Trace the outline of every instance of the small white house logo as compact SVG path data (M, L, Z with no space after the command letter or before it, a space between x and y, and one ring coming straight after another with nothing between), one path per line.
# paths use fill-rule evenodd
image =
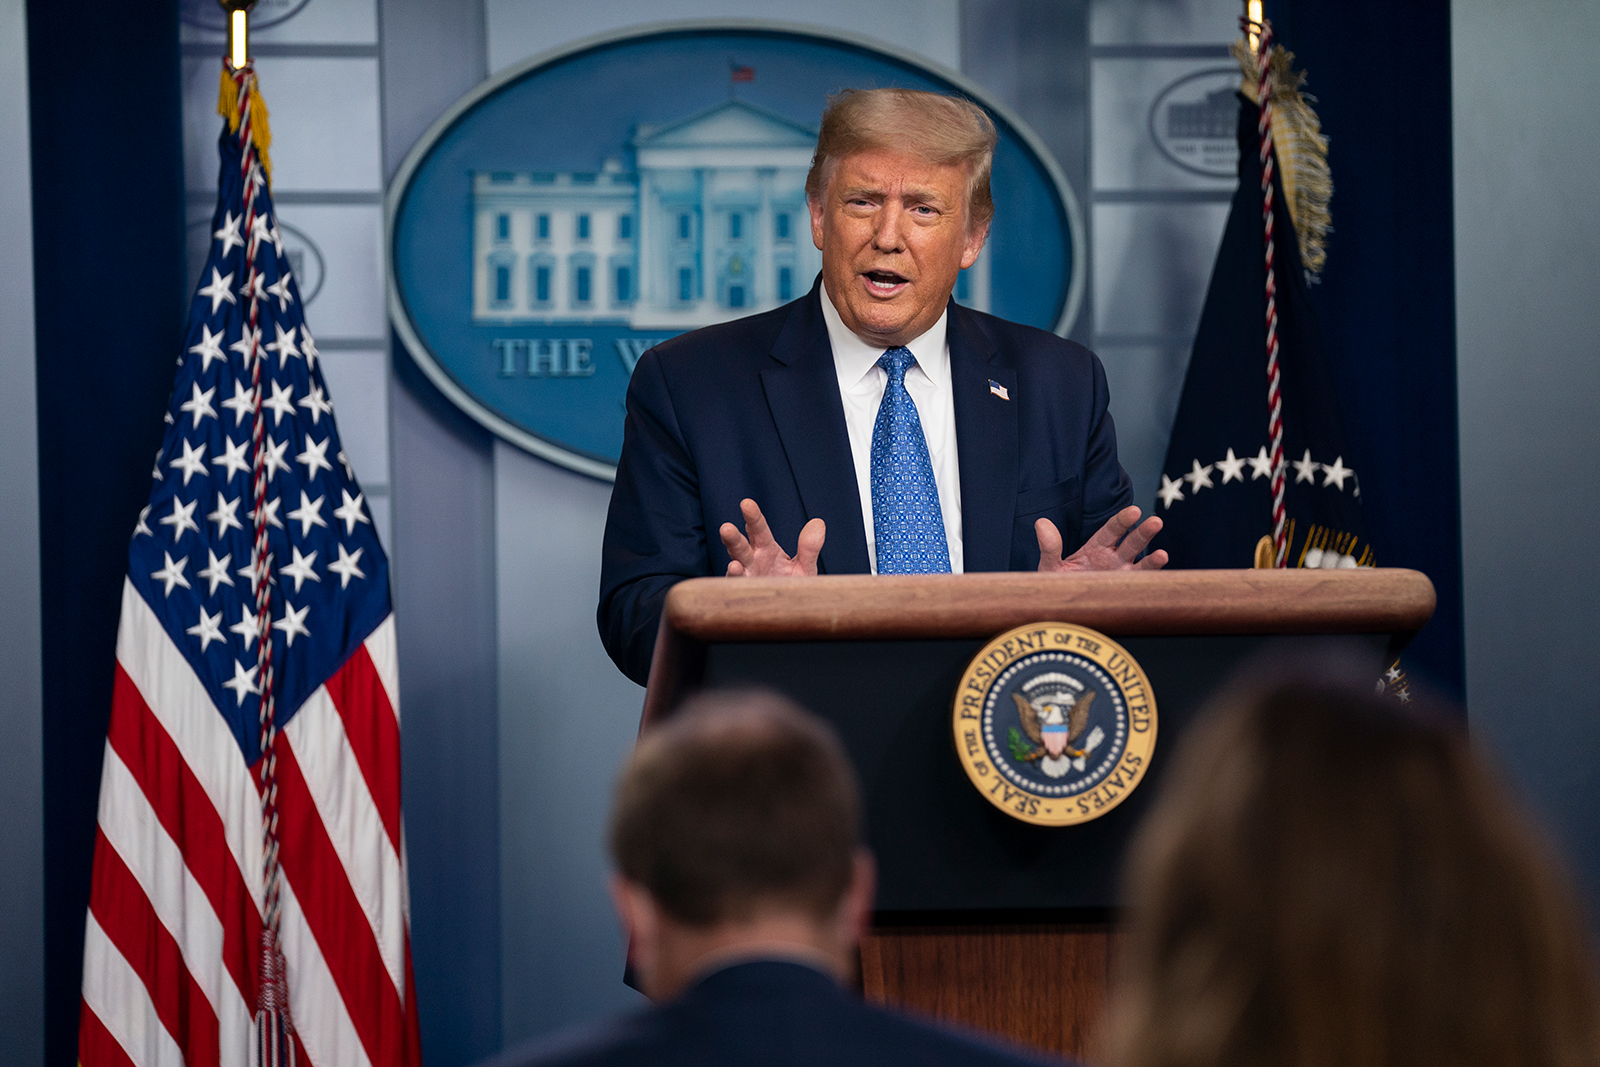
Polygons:
M1025 126L960 76L885 45L843 35L756 23L662 23L584 42L507 69L464 96L419 140L389 187L387 214L390 316L408 352L439 390L482 425L530 452L595 478L611 478L621 448L626 388L643 351L682 332L779 307L807 295L822 265L812 239L804 189L823 105L839 88L893 86L963 94L990 110L999 131L992 181L999 209L983 257L958 277L954 298L967 306L1066 334L1082 300L1086 260L1078 204L1048 152Z
M1170 84L1157 95L1148 115L1149 133L1156 146L1167 159L1187 171L1209 177L1230 178L1235 176L1238 162L1237 136L1239 72L1237 68L1219 68L1188 74Z

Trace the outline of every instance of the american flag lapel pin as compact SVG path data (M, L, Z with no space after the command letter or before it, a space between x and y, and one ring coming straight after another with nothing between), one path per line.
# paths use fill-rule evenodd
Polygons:
M1009 401L1010 397L1007 388L991 378L988 383L990 393L1004 400Z

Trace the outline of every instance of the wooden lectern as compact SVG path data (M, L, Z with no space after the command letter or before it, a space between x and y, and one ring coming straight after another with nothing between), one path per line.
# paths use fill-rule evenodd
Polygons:
M761 683L786 693L830 721L844 738L861 778L869 841L878 859L880 888L874 933L861 948L861 981L866 996L999 1033L1042 1049L1081 1057L1091 1052L1108 990L1120 865L1133 829L1159 788L1161 770L1200 705L1242 661L1307 635L1349 635L1369 651L1374 679L1432 615L1435 599L1430 580L1414 570L1362 569L820 577L809 579L693 579L668 594L643 714L645 730L700 687ZM1012 627L1046 621L1078 624L1113 637L1144 667L1158 706L1158 740L1145 781L1125 802L1095 821L1064 827L1037 827L1012 819L978 794L957 763L950 711L957 681L983 643Z

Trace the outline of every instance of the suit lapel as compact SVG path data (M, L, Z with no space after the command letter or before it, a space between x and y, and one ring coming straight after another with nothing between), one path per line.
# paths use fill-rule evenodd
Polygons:
M870 570L859 493L835 367L820 304L820 278L809 297L795 307L771 352L773 363L761 374L765 395L807 515L824 517L827 527L820 568L825 574L865 573Z
M948 336L960 479L964 571L1008 571L1018 483L1018 403L1016 374L967 311L951 301ZM991 380L1007 392L1011 399L1003 399L991 390Z

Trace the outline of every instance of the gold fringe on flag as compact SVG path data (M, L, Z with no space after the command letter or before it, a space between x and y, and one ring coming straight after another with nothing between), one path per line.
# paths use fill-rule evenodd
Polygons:
M269 182L271 178L271 164L270 157L271 133L268 112L260 91L259 80L252 71L250 76L256 80L249 95L250 124L252 140L257 149L261 166ZM230 132L237 132L241 117L238 106L239 87L231 67L225 59L221 70L217 110L220 115L228 120Z
M1287 207L1296 230L1302 263L1309 275L1319 274L1326 263L1326 238L1332 227L1329 206L1334 189L1327 156L1328 140L1310 103L1316 98L1301 92L1307 74L1293 69L1294 55L1280 46L1273 47L1269 64L1273 103L1272 134ZM1231 49L1243 73L1241 92L1257 105L1260 70L1254 53L1244 40L1235 41Z

